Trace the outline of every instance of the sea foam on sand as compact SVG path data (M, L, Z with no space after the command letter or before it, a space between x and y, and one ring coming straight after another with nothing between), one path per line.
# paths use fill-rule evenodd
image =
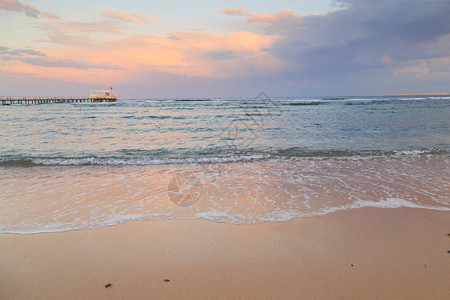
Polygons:
M448 211L450 207L448 157L439 155L405 156L377 157L360 159L344 158L270 159L244 162L147 166L78 166L4 167L0 168L0 233L34 233L98 228L135 220L200 219L237 224L252 224L266 222L285 221L300 217L309 217L331 213L336 211L370 207L388 208L409 207Z

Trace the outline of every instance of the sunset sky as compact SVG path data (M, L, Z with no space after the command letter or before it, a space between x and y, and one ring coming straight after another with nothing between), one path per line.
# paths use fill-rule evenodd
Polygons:
M86 95L89 89L115 88L121 98L190 97L225 97L254 96L263 91L272 96L314 96L406 93L450 92L450 0L331 0L227 1L126 1L110 0L104 1L0 0L0 96L13 95Z

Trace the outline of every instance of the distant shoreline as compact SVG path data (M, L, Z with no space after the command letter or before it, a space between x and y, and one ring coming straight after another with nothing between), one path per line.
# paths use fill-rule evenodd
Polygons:
M349 97L379 97L384 96L382 97L395 96L444 96L449 95L450 97L450 92L448 93L425 93L407 94L389 94L371 95L360 95L346 96Z

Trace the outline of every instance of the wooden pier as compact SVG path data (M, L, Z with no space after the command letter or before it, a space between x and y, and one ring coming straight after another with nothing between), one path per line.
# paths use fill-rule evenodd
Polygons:
M87 103L108 102L117 102L117 98L105 97L106 98L98 97L0 97L0 102L2 105L23 104L39 104L62 103Z

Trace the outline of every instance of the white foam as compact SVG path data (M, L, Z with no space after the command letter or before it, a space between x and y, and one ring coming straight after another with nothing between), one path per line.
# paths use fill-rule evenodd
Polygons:
M282 222L298 218L325 215L338 211L372 207L383 209L393 209L401 207L450 211L450 200L448 196L448 172L441 167L448 163L448 159L440 156L423 159L414 157L404 156L392 158L359 161L336 158L321 160L309 160L273 159L221 165L221 171L212 179L208 170L198 165L170 166L162 168L129 167L117 168L49 168L44 177L40 168L5 170L6 179L0 182L0 186L4 191L0 196L0 233L16 233L25 234L99 228L134 220L198 219L235 224L252 224L266 222ZM182 171L193 172L201 184L202 190L201 199L192 207L179 207L170 201L167 191L168 184Z
M162 159L142 158L118 159L120 158L96 158L92 157L86 158L72 158L32 159L33 163L41 165L58 166L96 165L135 165L140 166L153 165L176 164L206 163L219 163L234 162L255 160L268 158L271 156L267 154L263 154L259 155L238 155L223 157L209 157L187 158L166 158Z
M415 156L427 154L431 154L432 152L432 150L405 150L403 151L395 151L395 155L411 155Z
M398 198L386 198L386 199L378 201L357 200L352 206L355 208L366 207L390 208L396 208L405 207L418 208L436 210L446 211L450 211L450 208L447 207L437 206L421 205L404 199Z
M407 200L396 198L390 198L378 201L373 201L358 200L354 204L335 207L328 207L320 211L308 213L293 209L289 209L267 212L263 214L252 216L247 216L213 209L209 211L201 212L192 217L176 217L171 214L163 214L145 215L133 214L109 216L108 220L100 223L86 223L82 222L68 223L55 222L46 224L36 224L36 227L32 226L26 226L22 229L11 229L6 225L0 225L0 233L5 234L29 234L59 232L87 229L96 229L121 224L130 221L158 221L170 219L175 220L191 220L202 219L215 222L237 224L255 224L269 222L283 222L304 217L312 217L326 215L338 211L368 207L372 207L393 209L402 207L406 207L444 211L450 211L450 208L446 207L431 206L419 205Z
M228 213L219 211L214 209L215 210L209 210L211 211L197 213L195 216L195 218L199 218L207 220L215 220L218 218L228 218L230 215Z

